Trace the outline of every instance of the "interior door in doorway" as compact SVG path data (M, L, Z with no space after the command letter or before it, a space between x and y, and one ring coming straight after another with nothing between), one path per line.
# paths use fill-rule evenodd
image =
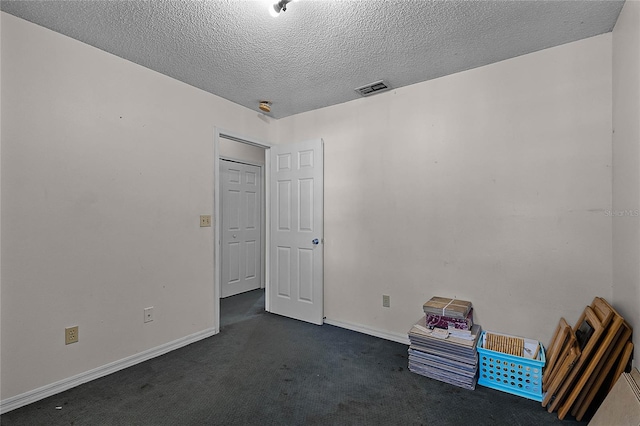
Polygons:
M221 286L221 297L226 297L260 288L262 283L261 270L262 258L261 223L262 219L261 208L261 168L256 166L223 160L220 160L221 198L222 215L221 220L222 237L221 268L222 281Z
M284 145L277 145L270 148L270 223L270 255L269 310L274 313L320 325L323 321L323 145L321 139L306 142Z

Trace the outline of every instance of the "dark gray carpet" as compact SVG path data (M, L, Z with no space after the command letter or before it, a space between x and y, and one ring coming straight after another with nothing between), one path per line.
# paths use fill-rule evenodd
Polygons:
M579 424L572 419L558 420L556 415L547 413L539 403L479 386L472 392L409 372L407 368L407 346L327 325L317 326L263 312L263 291L222 299L223 319L220 334L3 415L1 425L365 425L544 425Z
M258 289L226 298L220 300L220 324L222 332L229 325L256 317L265 313L265 293L264 289Z

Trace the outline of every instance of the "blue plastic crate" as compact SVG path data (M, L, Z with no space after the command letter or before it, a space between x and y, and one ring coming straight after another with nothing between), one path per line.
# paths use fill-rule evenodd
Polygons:
M532 359L510 355L504 353L482 348L485 332L483 331L478 344L477 349L479 356L479 373L478 384L540 402L543 400L542 385L543 368L546 362L544 348L538 341L539 351L537 359Z

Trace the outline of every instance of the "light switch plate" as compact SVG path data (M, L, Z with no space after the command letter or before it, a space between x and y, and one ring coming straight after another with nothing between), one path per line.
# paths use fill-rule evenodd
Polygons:
M211 215L201 215L200 218L200 227L211 227Z
M383 295L383 307L390 307L390 296L388 295Z

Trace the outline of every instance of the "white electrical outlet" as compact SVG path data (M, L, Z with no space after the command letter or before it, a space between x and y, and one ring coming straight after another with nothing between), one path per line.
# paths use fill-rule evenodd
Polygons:
M144 323L147 323L153 321L153 307L149 307L144 309Z
M78 326L75 326L71 327L65 328L65 345L66 345L78 342L79 338L79 328Z

